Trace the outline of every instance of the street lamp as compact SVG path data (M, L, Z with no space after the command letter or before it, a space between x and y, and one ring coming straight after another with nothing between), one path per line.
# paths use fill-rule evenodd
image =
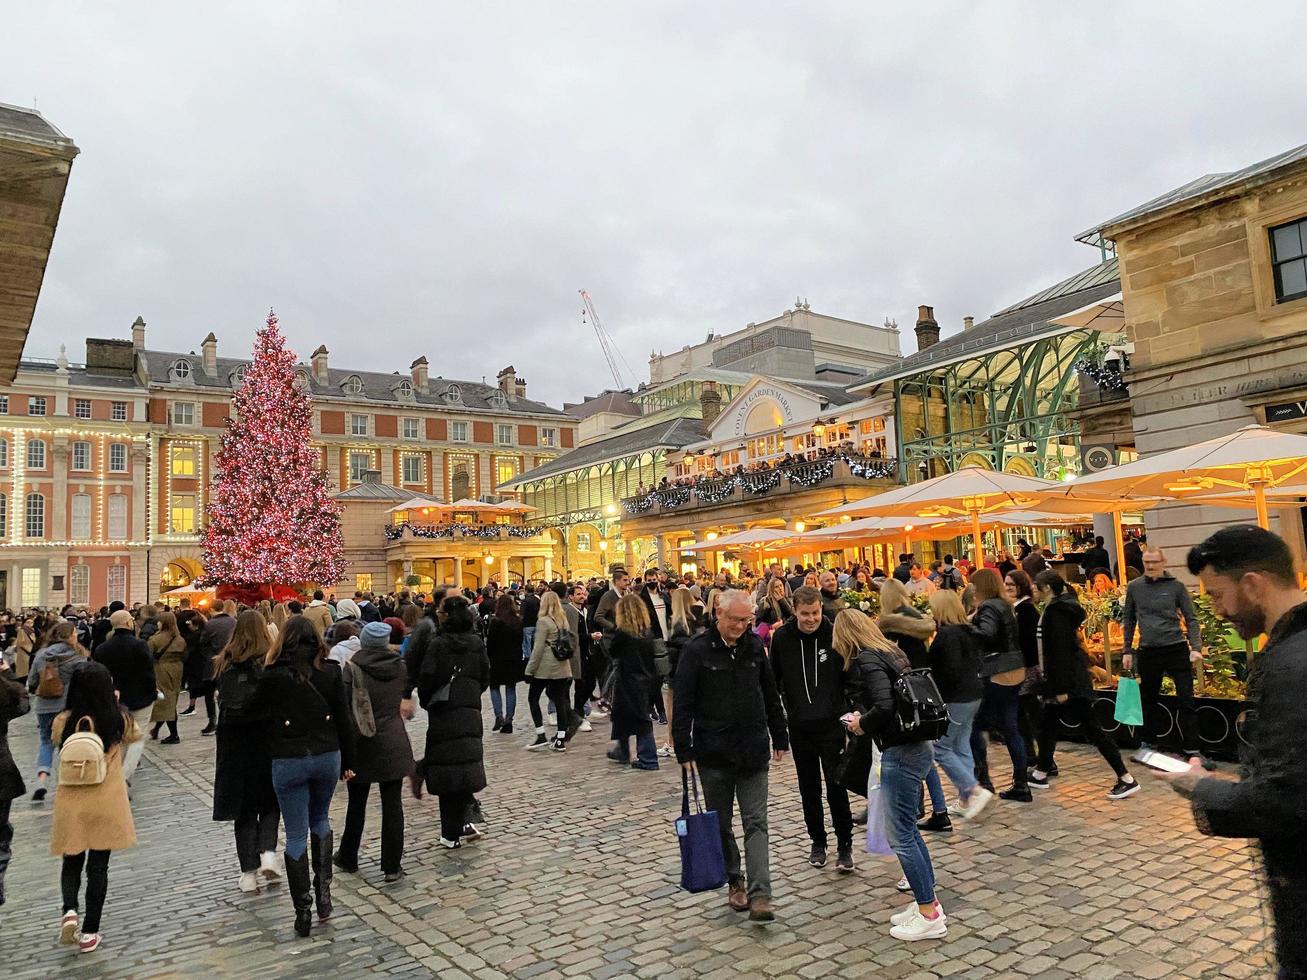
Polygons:
M802 521L796 521L794 525L794 530L799 533L801 533L805 530L806 524Z
M602 553L608 551L608 544L609 544L607 540L600 540L599 547Z
M617 512L617 508L616 504L610 503L605 507L605 513L610 516L614 516Z
M716 540L719 536L717 531L709 531L706 536L706 539L710 541Z

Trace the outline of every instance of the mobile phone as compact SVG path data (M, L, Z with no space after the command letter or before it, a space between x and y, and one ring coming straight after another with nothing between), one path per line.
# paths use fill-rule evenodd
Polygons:
M1152 768L1161 771L1173 773L1180 773L1189 770L1188 762L1151 749L1141 749L1133 755L1132 759Z
M852 724L854 717L853 712L847 712L838 720L847 728Z

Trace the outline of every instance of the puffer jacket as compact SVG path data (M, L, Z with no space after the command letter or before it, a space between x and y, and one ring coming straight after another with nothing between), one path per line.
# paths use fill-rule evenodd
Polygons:
M1021 672L1023 676L1010 679L1007 675L995 683L1019 683L1024 675L1025 662L1021 651L1015 615L1010 604L1006 600L996 597L984 600L976 611L973 622L979 634L982 650L981 676L987 678Z
M448 630L437 635L426 634L429 649L421 659L421 672L418 680L419 696L428 713L428 725L422 769L428 791L434 794L477 793L487 785L484 761L481 697L488 686L489 664L482 639L470 630ZM451 684L448 701L435 702L431 698L447 683Z
M901 606L895 610L881 612L878 621L879 627L886 637L895 643L909 659L913 668L929 667L931 663L926 642L936 630L936 624L933 618L909 606Z

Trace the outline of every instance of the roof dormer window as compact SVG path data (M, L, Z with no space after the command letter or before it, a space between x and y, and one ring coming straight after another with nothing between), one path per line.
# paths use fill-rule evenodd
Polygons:
M228 379L234 389L240 387L244 384L247 368L243 365L232 372Z
M309 381L307 373L303 371L297 371L294 377L294 385L296 389L302 392L307 392L309 385Z
M442 395L443 400L448 404L462 404L462 394L461 387L456 384L450 384L445 390Z
M189 379L192 373L192 367L189 361L184 358L179 358L169 367L169 381L183 381Z
M364 385L361 378L356 375L350 375L341 386L346 395L355 396L362 394Z
M399 399L405 401L412 401L414 398L414 388L412 382L408 380L402 380L396 387L395 391Z
M507 401L504 391L496 389L489 394L489 401L493 407L501 409L506 407Z

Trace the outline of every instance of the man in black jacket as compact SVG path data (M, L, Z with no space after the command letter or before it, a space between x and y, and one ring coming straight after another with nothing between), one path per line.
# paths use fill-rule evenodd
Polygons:
M1240 746L1241 780L1236 782L1206 776L1201 758L1191 759L1187 772L1162 775L1180 795L1190 799L1198 830L1213 836L1258 839L1274 921L1280 978L1307 977L1307 860L1302 847L1303 806L1307 800L1307 757L1301 742L1307 727L1307 604L1297 582L1292 555L1283 541L1272 533L1248 524L1223 528L1188 553L1187 567L1202 581L1217 613L1230 620L1245 639L1269 633L1267 647L1253 659L1248 678L1246 718Z
M684 645L676 669L673 720L673 740L678 761L686 771L696 771L702 783L705 805L718 814L729 882L728 903L734 911L749 911L751 921L772 922L767 813L769 761L781 761L789 747L784 710L768 658L759 639L750 631L753 605L747 593L730 589L721 598L716 625ZM738 799L744 833L747 886L741 871L739 850L732 831L733 808Z
M203 627L198 644L198 648L203 665L202 673L205 683L205 705L208 716L207 724L201 731L201 735L210 736L216 732L216 721L211 693L213 689L212 675L214 659L230 640L236 625L237 603L229 598L223 604L221 608Z
M121 704L130 711L142 736L159 693L156 684L154 659L146 643L135 636L133 615L124 609L112 613L110 622L113 632L93 653L92 659L102 664L109 670ZM126 744L123 758L123 776L129 784L143 754L144 738Z
M822 775L825 771L826 795L837 842L837 871L845 873L854 871L852 847L853 822L847 791L832 779L847 738L839 718L848 710L844 693L843 662L831 645L832 625L822 614L822 598L819 591L803 586L793 594L794 618L772 633L770 660L776 683L785 706L791 746L807 830L812 843L809 862L813 867L823 867L827 859L827 838L822 802Z

